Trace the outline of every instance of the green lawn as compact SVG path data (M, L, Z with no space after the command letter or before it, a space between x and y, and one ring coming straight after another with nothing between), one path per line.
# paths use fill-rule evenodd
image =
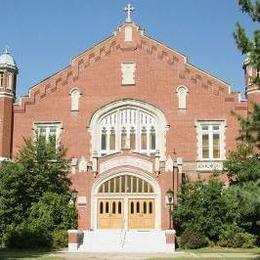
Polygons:
M255 259L260 260L260 248L245 249L243 248L227 248L213 247L215 248L212 248L190 249L187 250L179 249L176 250L177 254L173 257L167 257L159 258L161 257L153 258L148 259L150 260L176 260L174 259L183 260L197 259L210 260L214 259L235 260L242 260Z
M55 256L55 252L51 252L44 250L20 250L4 249L0 249L0 259L3 260L13 260L17 259L30 260L36 259L43 260L61 260L66 258Z
M215 247L207 248L209 247L205 248L195 249L179 249L181 248L176 249L176 252L183 252L200 253L246 253L259 254L260 256L260 247L252 248L231 248Z
M214 248L205 248L193 250L184 250L178 249L176 255L173 257L164 257L160 258L160 257L151 258L148 260L176 260L174 259L183 260L197 259L210 260L215 259L238 260L242 260L255 259L260 260L260 248L246 249L221 248L216 247ZM42 260L62 260L66 258L66 253L57 252L53 251L39 250L18 250L4 249L0 249L0 260L14 260L18 259L27 260L31 260L35 259ZM83 260L88 258L81 254L76 257L71 254L70 259L76 258ZM97 260L102 258L97 257L91 258L92 259L96 258Z

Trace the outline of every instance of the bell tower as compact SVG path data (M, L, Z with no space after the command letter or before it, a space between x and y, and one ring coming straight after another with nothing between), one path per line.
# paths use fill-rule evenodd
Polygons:
M13 123L13 104L15 99L16 93L16 82L18 71L15 61L6 47L4 51L0 58L0 159L7 158L11 158L12 137Z
M251 58L250 57L250 53L248 53L245 59L243 66L245 77L246 85L245 94L247 98L249 103L248 106L250 112L251 106L252 108L252 103L256 103L260 104L260 86L255 83L253 79L257 77L257 74L260 78L260 71L258 71L253 67L251 61L250 63Z

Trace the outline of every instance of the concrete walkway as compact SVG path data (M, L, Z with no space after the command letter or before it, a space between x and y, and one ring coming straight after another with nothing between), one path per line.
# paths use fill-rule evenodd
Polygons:
M48 257L60 257L67 260L72 260L76 259L81 260L85 259L92 260L139 260L154 259L152 260L159 259L189 259L194 258L201 259L206 258L204 259L230 258L235 259L233 258L244 259L260 259L260 254L244 253L203 253L181 252L177 252L173 255L165 254L126 254L108 253L104 254L98 253L69 253L65 251L60 251L62 252L57 252L53 254L49 254Z

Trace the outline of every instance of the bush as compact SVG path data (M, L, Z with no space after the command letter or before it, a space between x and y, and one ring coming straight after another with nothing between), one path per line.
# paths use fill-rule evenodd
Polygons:
M45 192L37 203L34 203L30 210L30 214L27 221L32 226L36 229L38 228L43 229L49 230L51 232L55 230L66 230L70 228L77 228L77 214L76 210L74 206L69 204L70 197L66 194L60 194L49 192Z
M53 248L62 248L67 247L68 243L68 235L67 230L57 230L53 232L52 233L52 244Z
M229 227L225 230L222 231L219 238L219 243L218 241L219 246L228 247L239 248L251 248L255 246L256 242L256 237L253 235L247 232L242 231L240 228L231 226L232 227Z
M48 231L46 230L34 229L31 227L25 224L21 224L21 225L14 227L10 228L6 234L5 239L5 246L9 248L27 249L38 248L48 248L52 246L52 240L50 235Z
M202 234L196 231L189 229L187 229L181 234L180 239L180 245L182 248L189 249L194 249L204 247L206 247L208 244L207 238Z

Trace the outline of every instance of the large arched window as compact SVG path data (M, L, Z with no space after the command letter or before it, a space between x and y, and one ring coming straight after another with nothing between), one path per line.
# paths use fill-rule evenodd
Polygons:
M91 132L92 142L92 152L98 153L98 156L102 156L117 152L118 152L122 149L130 149L130 150L152 156L155 155L157 150L160 152L161 159L165 154L165 139L167 124L164 116L160 110L148 104L133 100L122 100L108 105L97 111L93 116L91 121L89 131Z

